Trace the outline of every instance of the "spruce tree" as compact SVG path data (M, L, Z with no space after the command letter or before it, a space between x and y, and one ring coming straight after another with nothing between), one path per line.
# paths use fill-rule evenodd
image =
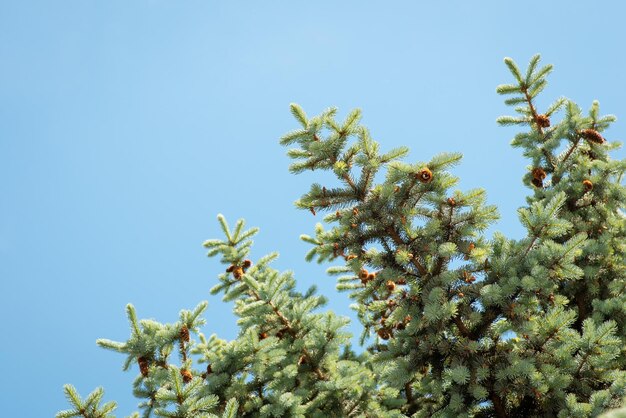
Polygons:
M242 219L231 228L222 215L217 216L225 237L204 242L210 256L219 256L225 268L211 292L234 304L240 330L237 340L227 341L200 333L206 301L192 310L182 310L177 322L164 324L151 320L138 320L133 305L126 306L132 335L124 343L101 339L98 345L127 355L123 368L139 367L133 393L142 401L134 417L546 417L595 417L612 408L623 406L626 384L626 219L622 210L626 202L626 190L621 182L626 163L608 157L621 144L607 140L604 132L616 118L600 115L598 102L593 102L587 115L572 101L561 97L544 111L537 108L536 97L545 88L551 65L540 67L537 54L523 73L509 57L504 60L513 77L512 83L496 87L517 115L499 117L499 124L520 126L511 145L521 148L529 163L523 182L530 190L526 205L517 212L528 235L518 241L496 233L489 239L484 231L498 219L496 207L487 204L484 190L455 191L457 179L448 171L462 159L460 153L442 153L427 161L401 162L409 150L403 147L383 153L360 121L360 110L354 110L340 123L333 107L311 118L295 103L290 108L299 126L281 139L293 161L289 171L327 170L337 178L333 184L313 184L295 205L322 218L313 235L300 237L312 246L305 259L332 263L328 273L338 276L337 289L349 292L363 329L359 343L366 348L358 353L351 348L346 319L322 309L326 300L312 288L303 293L296 291L293 274L272 269L273 253L253 262L248 258L256 228L246 230ZM71 385L64 388L73 409L57 413L57 417L113 417L114 402L101 405L103 391L99 388L83 400ZM625 417L626 409L614 410L602 417Z

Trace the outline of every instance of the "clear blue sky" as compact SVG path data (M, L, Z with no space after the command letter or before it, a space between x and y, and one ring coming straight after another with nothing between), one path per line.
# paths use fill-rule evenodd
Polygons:
M57 1L5 0L0 3L0 327L0 394L3 417L44 417L66 407L61 387L71 381L83 395L102 384L106 400L119 400L118 417L136 409L130 385L138 370L121 373L123 356L96 347L98 337L124 341L129 334L124 311L125 303L134 302L140 316L173 323L179 310L209 299L206 333L232 339L237 332L230 305L207 293L224 267L204 256L203 240L220 236L215 214L222 212L233 222L241 216L262 229L254 249L255 258L275 249L282 254L275 267L294 270L302 289L314 283L330 298L329 308L349 316L347 295L337 293L323 266L306 264L303 258L308 246L298 240L299 233L310 233L320 217L296 210L292 205L314 179L313 175L291 176L287 170L289 162L277 139L295 126L287 104L297 101L310 115L334 104L342 115L355 106L363 108L364 122L384 149L406 144L412 148L409 160L424 160L441 151L463 151L464 163L453 172L462 178L460 188L484 187L503 217L494 229L521 238L515 209L524 203L525 190L520 182L527 162L508 144L516 130L496 127L495 117L509 112L495 93L496 85L511 80L501 59L510 55L523 65L536 51L556 67L539 108L564 94L587 108L596 97L604 112L626 117L624 71L626 67L624 9L621 2L524 1L375 2L349 1L282 2L150 1ZM620 121L605 135L610 139L625 138L624 124Z

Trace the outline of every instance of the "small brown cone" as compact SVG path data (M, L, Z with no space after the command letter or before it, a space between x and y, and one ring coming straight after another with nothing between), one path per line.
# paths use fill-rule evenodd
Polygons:
M181 369L180 372L184 383L188 383L192 380L193 376L190 371L185 369Z
M538 114L535 120L538 126L545 128L550 126L550 120L548 116L544 114Z
M263 340L267 338L268 334L265 332L260 332L258 336L259 338L259 340Z
M541 180L534 178L531 181L531 182L535 187L539 188L543 188L543 182Z
M546 177L546 173L542 168L538 167L537 167L532 170L532 174L533 178L538 180L543 181Z
M247 259L244 260L242 265L243 269L245 269L249 268L252 264L251 260Z
M238 266L235 266L232 272L234 278L236 279L240 279L243 275L244 273L242 267Z
M431 170L426 167L420 170L416 175L419 181L423 183L428 183L432 180L433 176Z
M395 290L396 286L395 282L391 281L393 280L389 280L386 282L386 286L389 291L392 292Z
M389 330L385 328L382 328L378 330L377 333L380 338L384 340L388 340L391 336L391 334Z
M236 266L233 271L233 274L234 278L239 279L242 277L245 272L242 267L238 266Z
M148 360L145 357L141 356L137 359L141 374L145 377L149 376L148 375L149 369L149 364Z
M601 136L599 132L593 129L584 129L579 132L582 137L586 140L594 143L601 144L605 142L605 139Z
M590 180L586 179L582 182L584 188L587 192L592 190L593 188L593 184Z
M339 247L338 243L334 243L333 246L333 256L336 257L339 255Z
M188 342L189 342L190 339L189 330L186 325L183 325L180 330L179 336L180 336L181 341Z
M453 197L449 197L447 200L447 203L452 207L456 206L456 202L454 198Z

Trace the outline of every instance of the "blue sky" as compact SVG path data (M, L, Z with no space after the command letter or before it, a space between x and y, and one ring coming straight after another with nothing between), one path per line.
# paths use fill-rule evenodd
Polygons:
M83 395L102 384L106 399L119 401L118 417L136 409L130 385L138 370L122 373L123 356L96 347L97 337L125 340L129 334L123 306L132 301L141 317L174 322L179 310L209 299L206 333L234 339L237 332L230 305L207 293L224 266L204 256L203 240L221 236L215 214L223 212L232 223L241 216L262 229L253 252L255 258L276 249L282 254L275 267L294 271L302 289L314 284L330 298L329 309L350 316L348 295L336 293L334 279L325 275L326 265L308 264L302 259L308 248L297 236L311 232L319 217L295 209L293 203L316 178L310 174L291 176L287 170L289 162L277 138L297 126L289 112L289 102L299 102L310 115L335 105L342 116L355 106L363 109L364 121L383 150L407 144L412 150L408 160L426 160L441 151L461 151L466 157L456 170L462 189L485 187L490 203L499 205L502 219L494 228L514 238L523 236L515 214L527 191L520 182L528 164L508 144L516 130L497 127L495 117L509 112L495 92L496 85L511 80L501 59L510 55L522 65L537 51L556 68L539 103L540 109L562 94L576 100L585 110L596 97L603 112L625 117L624 6L619 2L526 1L440 2L335 2L97 1L79 0L52 1L5 0L0 3L0 259L1 366L0 395L4 416L43 417L66 407L61 385L72 382ZM624 138L625 126L619 120L605 136L612 140Z

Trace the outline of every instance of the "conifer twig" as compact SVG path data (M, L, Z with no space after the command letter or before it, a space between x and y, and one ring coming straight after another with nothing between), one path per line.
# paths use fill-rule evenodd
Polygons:
M251 294L255 297L257 301L262 301L269 305L287 329L287 331L295 338L297 334L291 323L272 301L263 299L256 290L250 288L249 290ZM314 372L320 380L327 380L327 378L316 364L314 367ZM303 355L312 362L312 357L310 353L305 346L302 350Z
M406 244L399 234L393 226L388 226L387 230L394 242L398 246L405 246ZM411 260L411 263L415 266L422 276L428 275L428 271L414 256Z
M538 131L541 136L543 141L545 141L545 134L541 125L537 122L539 118L535 108L532 102L532 98L530 96L528 92L528 87L522 84L521 89L524 95L534 121L537 126ZM553 158L543 146L541 148L542 152L546 158L546 160L551 166L553 172L557 166L556 165L553 160Z

